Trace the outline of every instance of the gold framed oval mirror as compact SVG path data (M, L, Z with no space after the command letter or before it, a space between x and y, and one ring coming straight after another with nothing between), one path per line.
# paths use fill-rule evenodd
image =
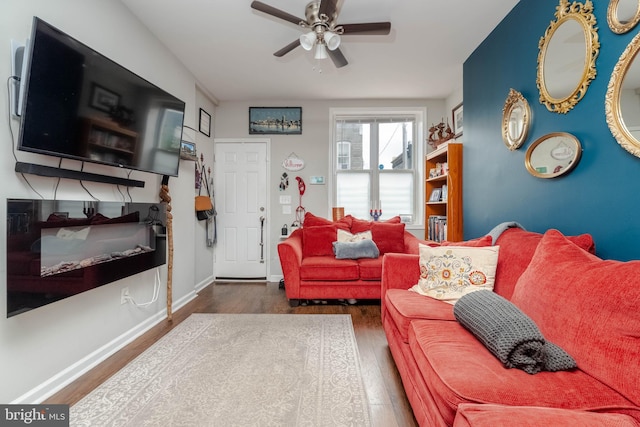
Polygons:
M502 137L504 142L508 149L512 151L519 148L523 144L527 137L531 119L531 112L529 104L522 94L511 87L503 108L502 129Z
M554 178L565 174L575 168L581 157L582 149L580 142L574 135L564 132L555 132L543 136L536 140L527 150L525 157L525 165L528 171L534 176L540 178Z
M596 76L595 62L600 48L592 1L588 0L583 3L575 2L571 3L567 0L561 0L555 11L556 20L551 22L544 35L539 42L538 66L536 82L540 93L540 102L546 106L549 111L564 114L571 110L584 96L590 83Z
M616 34L622 34L631 30L640 20L640 0L610 0L607 11L607 20L609 28Z
M640 59L637 54L640 49L640 33L633 38L620 57L611 75L605 98L605 113L608 126L615 139L623 148L636 157L640 157Z

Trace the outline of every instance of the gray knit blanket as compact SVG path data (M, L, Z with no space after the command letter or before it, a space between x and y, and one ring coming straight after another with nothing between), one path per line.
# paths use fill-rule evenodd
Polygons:
M491 291L482 290L469 293L460 298L454 306L454 314L457 320L477 338L495 356L508 368L518 368L530 374L534 374L543 371L555 371L572 369L577 367L575 360L562 349L553 343L546 341L536 324L524 313L510 301Z
M491 230L486 234L492 237L492 245L496 245L495 244L497 240L503 232L511 228L519 228L525 230L522 225L515 221L511 221L507 222L503 222L497 225Z

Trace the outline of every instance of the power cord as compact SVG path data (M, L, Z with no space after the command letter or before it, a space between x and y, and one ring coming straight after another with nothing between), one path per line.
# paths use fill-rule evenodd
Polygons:
M8 96L8 107L7 111L9 128L9 132L11 137L12 151L13 156L16 162L18 162L17 156L15 150L15 136L13 131L11 113L11 96ZM33 191L42 199L44 200L44 197L34 188L26 177L24 173L21 173L21 175L24 180L31 189ZM17 76L10 76L7 80L7 89L9 94L11 91L10 82L13 80L19 82L21 79Z
M136 302L134 298L130 295L126 297L127 301L137 307L142 308L150 305L154 303L158 300L160 291L160 274L159 269L156 269L156 278L154 284L154 289L152 297L150 301L144 303L140 303Z

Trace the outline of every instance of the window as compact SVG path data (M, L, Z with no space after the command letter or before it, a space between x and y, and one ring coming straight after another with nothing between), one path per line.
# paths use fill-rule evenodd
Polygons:
M345 208L345 212L359 218L370 219L370 209L382 209L382 220L398 215L409 216L411 223L419 224L422 216L422 195L418 184L422 178L422 148L416 141L423 141L422 131L425 114L424 109L419 109L398 111L346 110L332 110L333 137L332 154L335 177L332 184L333 198L333 206L341 206Z

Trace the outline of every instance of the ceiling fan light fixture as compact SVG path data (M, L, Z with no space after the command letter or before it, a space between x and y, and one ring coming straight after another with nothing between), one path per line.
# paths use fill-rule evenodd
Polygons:
M311 31L300 36L300 44L305 50L310 51L311 51L316 41L317 36L316 35L314 31Z
M322 59L326 59L328 57L326 47L327 46L323 43L317 43L315 52L314 57L314 59L318 59L318 60Z
M332 51L338 48L340 45L341 40L339 35L335 33L330 31L326 31L324 34L324 38L327 48Z

